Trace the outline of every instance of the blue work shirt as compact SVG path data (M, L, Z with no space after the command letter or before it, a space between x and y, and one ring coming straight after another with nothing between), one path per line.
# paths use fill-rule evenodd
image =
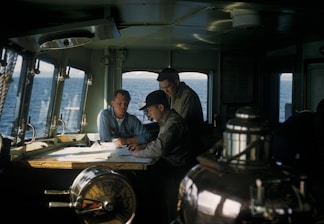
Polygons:
M134 115L130 114L126 112L124 118L119 126L112 107L106 109L102 109L99 113L97 119L97 124L100 140L100 141L105 142L110 142L114 138L130 138L136 136L140 144L148 142L152 140L152 137L150 133L143 125L139 119Z

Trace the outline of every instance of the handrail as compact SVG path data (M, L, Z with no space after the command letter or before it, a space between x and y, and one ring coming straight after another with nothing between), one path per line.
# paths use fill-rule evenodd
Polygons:
M32 130L32 139L30 141L26 142L25 143L25 144L29 144L35 142L36 136L36 128L30 123L28 123L27 126L27 130Z
M63 136L65 133L66 128L66 124L64 120L62 119L58 119L58 126L62 126L62 130L61 134L57 135L59 136Z

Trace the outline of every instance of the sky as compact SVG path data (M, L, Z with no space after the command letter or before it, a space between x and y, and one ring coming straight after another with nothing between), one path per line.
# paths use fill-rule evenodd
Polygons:
M133 72L127 72L123 74L123 78L147 78L156 79L158 74L156 73L144 71L135 71ZM187 79L207 79L207 75L206 75L202 73L192 72L183 72L181 73L180 74L180 80L183 76L184 77Z
M292 73L282 73L281 76L281 80L292 80Z

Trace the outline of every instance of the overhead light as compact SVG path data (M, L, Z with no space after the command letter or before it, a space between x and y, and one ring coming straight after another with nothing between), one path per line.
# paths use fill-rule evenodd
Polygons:
M59 33L51 34L44 36L39 39L39 45L41 50L53 50L71 48L82 46L92 41L94 34L88 31L84 31L80 30L82 31L74 31Z
M261 21L260 16L258 12L254 10L244 9L233 9L232 13L231 11L232 21L232 27L235 28L250 28L257 27L261 25Z
M20 46L29 51L34 52L44 51L48 50L65 49L74 47L78 47L92 42L109 39L118 38L120 37L120 33L113 17L110 17L109 8L107 13L105 9L104 14L98 14L95 19L88 20L77 22L72 22L72 23L68 21L56 26L43 27L43 28L32 30L25 34L24 35L10 38L10 41Z

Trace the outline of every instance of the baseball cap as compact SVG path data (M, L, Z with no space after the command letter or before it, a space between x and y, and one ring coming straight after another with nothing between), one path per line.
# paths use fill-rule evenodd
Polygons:
M169 103L166 95L163 90L156 90L148 94L146 98L145 105L138 110L142 110L147 109L147 107L154 105L161 104L165 105L169 105Z

